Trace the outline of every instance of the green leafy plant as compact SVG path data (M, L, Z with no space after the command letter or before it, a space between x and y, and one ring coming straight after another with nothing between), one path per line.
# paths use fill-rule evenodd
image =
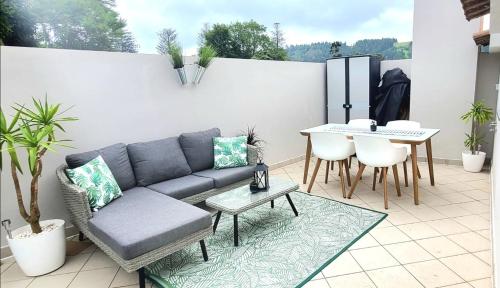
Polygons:
M168 50L171 57L171 61L174 68L175 69L182 68L184 67L184 63L182 53L182 49L178 44L174 43L169 47L169 50Z
M60 111L61 104L51 105L48 102L46 97L44 102L33 98L33 109L26 108L24 105L17 104L12 107L15 112L9 124L2 109L0 109L0 155L6 150L10 156L10 160L11 175L14 183L18 206L20 213L23 218L31 227L32 232L37 234L43 232L39 222L40 214L38 203L39 179L42 172L42 157L49 151L54 151L53 146L68 146L64 144L67 140L56 140L55 130L65 131L62 125L63 122L74 121L78 118L60 116L68 110ZM30 200L29 213L24 204L22 191L18 175L18 172L23 173L18 154L19 148L27 151L28 165L31 175L30 192ZM0 169L3 168L1 158L0 159Z
M480 144L483 143L483 136L479 132L479 127L485 124L491 120L493 116L493 110L482 102L478 101L471 104L470 110L465 114L461 116L461 120L465 121L465 123L472 122L471 132L470 134L466 133L466 138L464 142L465 146L471 151L471 154L476 155L478 154Z
M256 147L259 159L263 158L264 147L265 141L259 137L255 130L255 126L250 127L249 125L246 130L242 131L242 136L246 136L247 138L247 145L251 145Z
M202 67L207 68L210 64L214 57L215 58L217 55L216 50L210 46L208 45L204 46L199 49L199 59L197 64Z

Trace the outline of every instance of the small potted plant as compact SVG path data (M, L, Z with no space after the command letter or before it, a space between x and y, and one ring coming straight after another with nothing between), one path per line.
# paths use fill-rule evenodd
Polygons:
M216 51L211 46L207 45L202 47L199 50L199 58L197 63L196 63L198 67L193 81L194 84L199 84L203 75L210 64L214 57L216 57Z
M13 106L15 112L9 124L3 112L0 108L0 151L7 151L10 157L10 173L13 180L19 211L22 217L29 225L8 232L7 241L18 265L27 276L36 276L48 273L58 268L64 264L65 256L65 241L64 220L57 219L40 221L40 210L38 205L39 181L42 174L42 159L48 151L54 151L54 146L67 146L63 143L69 140L57 140L55 130L65 131L62 126L63 122L77 120L71 117L61 117L60 104L54 105L49 104L46 98L44 104L42 101L33 99L34 108L30 109L20 104ZM29 171L31 175L29 208L25 206L22 190L18 173L24 173L17 154L19 149L26 150ZM0 169L2 168L0 157Z
M486 153L479 150L484 137L480 135L479 128L491 120L493 116L493 112L491 108L486 106L483 102L477 101L471 105L471 109L460 118L467 123L472 121L471 134L466 133L466 138L464 142L466 148L469 150L462 152L462 157L464 170L470 172L481 172L486 157Z
M182 53L182 49L178 44L174 43L174 44L170 45L168 51L170 55L172 64L174 69L176 70L179 76L182 85L185 85L187 82L186 73L185 73L183 57Z

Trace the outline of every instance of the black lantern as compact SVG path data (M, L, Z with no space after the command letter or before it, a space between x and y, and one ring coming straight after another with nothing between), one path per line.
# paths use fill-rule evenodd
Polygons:
M251 192L255 193L261 191L267 191L269 188L269 175L268 166L262 162L260 161L258 162L256 166L254 172L254 178L251 184L250 183L250 188Z

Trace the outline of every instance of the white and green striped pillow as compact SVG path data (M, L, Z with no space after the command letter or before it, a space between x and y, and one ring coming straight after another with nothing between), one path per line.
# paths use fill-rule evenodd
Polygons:
M240 136L236 137L213 137L214 149L214 169L219 169L236 167L240 167L248 165L247 156L247 136Z
M98 156L84 165L73 169L66 169L66 173L73 183L86 190L89 203L92 210L96 211L122 195L122 192L111 172L101 156Z

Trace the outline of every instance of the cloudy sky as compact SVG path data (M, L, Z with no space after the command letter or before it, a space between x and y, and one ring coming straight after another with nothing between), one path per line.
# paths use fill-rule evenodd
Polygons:
M345 41L350 44L360 39L370 38L393 37L401 41L408 41L412 39L413 0L266 0L240 1L218 0L116 0L116 9L128 24L128 28L135 36L140 46L139 51L143 53L156 53L157 32L164 28L175 28L178 34L178 40L184 48L185 54L192 54L196 51L198 34L204 24L227 23L238 21L247 21L252 19L265 26L271 28L275 22L279 22L284 33L287 45L326 41Z

